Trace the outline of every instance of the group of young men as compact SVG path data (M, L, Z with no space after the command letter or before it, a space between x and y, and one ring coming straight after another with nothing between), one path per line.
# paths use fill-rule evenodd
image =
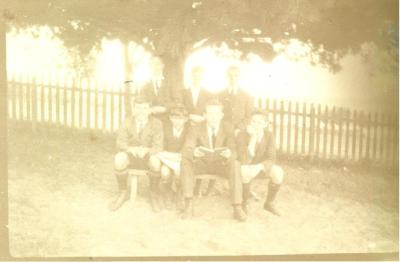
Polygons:
M233 207L233 217L241 222L247 220L248 202L252 196L250 184L257 176L270 178L264 209L276 215L280 215L274 202L285 173L275 162L275 145L273 136L268 129L268 119L266 113L253 107L253 98L238 87L239 67L230 66L227 71L227 88L217 94L211 94L202 88L203 69L195 66L191 72L191 83L189 88L183 90L180 99L171 103L162 78L163 65L160 59L154 58L151 62L153 73L153 80L132 97L131 102L133 115L128 117L119 129L117 140L118 152L115 156L114 165L119 190L119 194L110 206L110 210L117 210L129 197L127 168L149 169L149 190L151 207L157 213L163 206L169 210L176 202L181 203L182 218L189 218L193 216L193 196L198 193L200 184L196 180L196 175L205 174L213 174L225 177L229 182L230 196ZM213 189L215 181L209 181L208 192Z

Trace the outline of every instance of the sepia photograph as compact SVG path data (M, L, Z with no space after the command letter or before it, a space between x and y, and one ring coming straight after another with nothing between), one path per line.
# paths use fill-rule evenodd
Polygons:
M82 259L229 260L399 260L399 0L6 0L0 2L0 170L0 260Z

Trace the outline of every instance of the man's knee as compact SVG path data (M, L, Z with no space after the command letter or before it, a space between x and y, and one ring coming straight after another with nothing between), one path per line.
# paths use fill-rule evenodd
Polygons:
M116 154L114 158L114 168L117 170L123 170L127 168L129 164L129 157L127 153L123 152L120 152Z
M152 171L156 171L156 172L160 171L161 167L161 163L159 159L155 155L151 155L153 156L150 156L149 161L149 167Z
M281 184L283 182L284 176L285 175L283 170L280 166L276 165L273 165L271 168L270 172L270 176L273 183L277 184Z
M161 178L164 179L168 179L171 175L171 171L167 166L163 165L161 167Z

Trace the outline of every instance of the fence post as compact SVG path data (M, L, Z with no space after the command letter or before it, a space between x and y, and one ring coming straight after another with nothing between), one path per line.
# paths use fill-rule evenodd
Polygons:
M280 142L279 149L283 154L283 138L284 122L284 102L285 101L281 100L280 105Z
M367 130L366 145L366 149L365 158L368 160L370 160L370 136L371 130L370 132L371 126L371 113L368 113L368 115L366 125ZM370 161L367 162L370 163Z
M306 111L306 104L307 103L303 102L303 112L302 119L303 117L302 124L302 154L305 155L306 138L305 131L306 133L306 116L307 118Z
M377 111L374 115L374 119L373 123L374 129L373 139L373 143L372 148L373 146L372 153L372 159L375 161L377 161L377 147L378 131L379 119Z
M108 92L107 87L103 82L102 89L102 123L102 129L103 133L106 133L107 127L106 117L107 109L107 100Z
M354 110L353 115L353 124L352 141L352 157L355 162L356 160L356 143L357 123L358 123L357 110Z
M26 100L26 118L28 121L32 120L31 103L32 97L31 93L32 91L30 77L28 77L27 76L25 85L26 89L25 88L26 94L25 96Z
M86 88L87 94L87 99L86 104L87 102L86 109L87 110L86 113L87 117L86 122L86 128L89 129L90 129L91 125L91 98L92 84L92 80L90 77L88 80L87 90Z
M380 137L380 156L379 158L381 163L383 163L384 157L383 158L384 150L384 138L385 122L385 117L384 113L381 113L381 119L380 124L381 128Z
M60 127L60 85L61 87L59 75L57 75L57 79L55 88L56 92L56 126L59 127Z
M12 85L9 84L8 86L8 90L11 94L12 108L12 119L15 121L17 117L16 116L16 99L15 84L16 80L15 79L15 75L13 74L11 79L12 81Z
M292 102L290 101L288 101L288 106L287 115L288 119L287 124L287 148L287 153L290 154L291 144L291 130L292 126L291 122L292 114Z
M64 127L68 127L68 100L67 89L70 84L69 80L67 83L67 78L64 78L63 81L63 123Z
M346 129L345 146L345 160L348 161L349 159L349 150L350 132L350 121L351 113L349 109L347 109L345 115L346 125Z
M324 121L324 126L323 143L323 158L326 159L327 157L327 142L328 138L327 136L328 120L329 122L328 113L328 106L325 106Z
M330 158L333 159L334 157L335 138L335 125L336 109L334 106L331 112L331 119L330 124L331 122L330 142Z
M99 89L99 84L97 80L93 81L95 82L94 93L95 91L94 104L94 122L95 130L97 131L99 127L98 122L98 116L99 116L98 112L98 108L99 102L98 104L99 97L98 99Z
M276 131L277 127L277 101L275 98L273 101L273 133L275 140L277 137L277 129Z
M111 101L110 108L111 118L110 120L111 124L110 128L111 132L114 132L114 117L115 113L114 102L115 97L114 94L114 84L111 84L109 90L110 88L111 96Z
M298 135L299 127L299 105L298 101L296 101L295 108L295 133L294 140L295 138L294 153L297 154L298 152L298 141L299 133Z
M339 108L338 111L337 119L338 121L338 129L339 127L338 134L338 151L337 149L338 155L338 159L342 159L341 154L342 156L342 134L343 116L343 108Z
M310 116L310 122L309 139L309 150L310 160L313 160L314 158L315 153L314 150L314 146L315 128L315 110L313 102L311 105Z
M37 117L37 91L36 78L34 75L32 78L32 86L31 90L32 94L31 93L32 101L32 128L35 132L36 131Z
M316 128L315 126L316 133L316 137L315 150L315 154L316 158L319 158L320 156L320 131L321 113L321 106L319 103L318 106L317 113L315 119L316 117Z

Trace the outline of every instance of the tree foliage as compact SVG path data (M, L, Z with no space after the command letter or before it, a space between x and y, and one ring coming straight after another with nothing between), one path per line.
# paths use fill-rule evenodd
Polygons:
M11 26L17 28L24 28L34 25L48 25L63 40L66 46L78 48L82 54L88 53L103 37L118 38L124 41L134 41L145 46L153 52L159 55L173 58L185 55L193 49L193 44L204 39L203 45L218 45L225 41L231 48L240 50L244 53L253 52L267 59L271 59L275 54L271 43L288 41L294 37L308 44L320 55L320 62L335 66L341 56L350 51L357 52L363 43L372 42L384 49L393 48L397 51L398 39L398 2L393 0L231 0L86 0L14 0L5 2L3 13Z

